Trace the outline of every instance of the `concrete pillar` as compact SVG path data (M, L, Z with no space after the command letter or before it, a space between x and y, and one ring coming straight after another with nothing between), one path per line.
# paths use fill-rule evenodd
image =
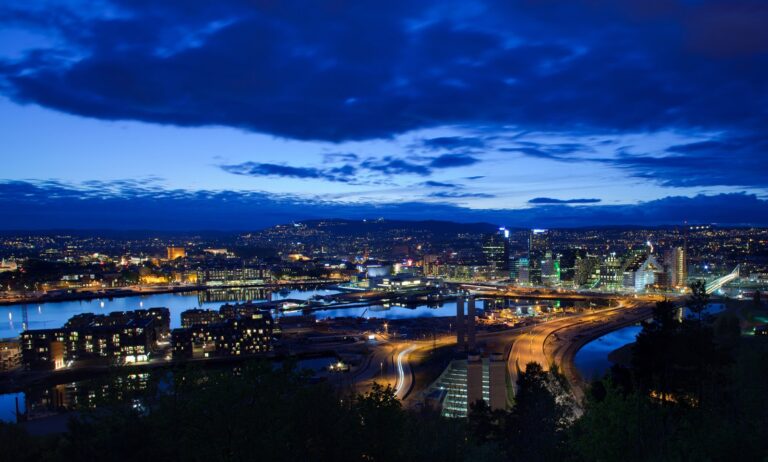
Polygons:
M479 400L483 399L483 364L481 356L476 353L469 353L467 361L467 413L470 409L470 406Z
M489 378L490 406L492 410L501 409L506 409L507 405L506 374L507 376L506 363L501 353L492 353L490 358L489 369Z
M468 351L473 353L476 349L475 321L476 314L475 303L475 296L470 296L468 301L467 322L467 335Z
M457 310L456 315L456 323L457 345L457 349L461 352L465 351L465 326L464 305L465 301L463 296L459 296L456 303Z

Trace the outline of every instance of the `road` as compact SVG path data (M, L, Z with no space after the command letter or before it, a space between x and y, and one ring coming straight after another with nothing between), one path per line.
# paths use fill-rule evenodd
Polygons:
M583 396L583 382L572 362L577 351L585 344L595 338L624 326L646 319L651 315L653 303L623 302L620 307L601 310L546 322L532 327L514 342L509 354L507 367L512 383L516 383L519 368L522 371L529 362L538 362L546 371L555 363L568 379L577 398Z

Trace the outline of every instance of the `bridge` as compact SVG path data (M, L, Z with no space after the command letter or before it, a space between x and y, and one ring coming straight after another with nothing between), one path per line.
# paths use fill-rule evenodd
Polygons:
M706 293L711 294L718 290L730 282L738 278L739 276L740 265L737 265L732 272L726 275L716 279L706 284Z

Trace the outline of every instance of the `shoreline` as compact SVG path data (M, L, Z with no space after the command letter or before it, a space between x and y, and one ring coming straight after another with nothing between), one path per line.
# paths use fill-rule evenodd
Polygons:
M137 296L204 291L220 289L261 288L271 288L312 285L338 285L339 281L298 281L292 282L217 286L194 285L184 286L173 286L130 288L109 289L97 291L87 291L68 293L46 294L32 297L9 299L0 297L0 306L22 304L31 304L52 303L70 301L82 301L106 298L123 298Z

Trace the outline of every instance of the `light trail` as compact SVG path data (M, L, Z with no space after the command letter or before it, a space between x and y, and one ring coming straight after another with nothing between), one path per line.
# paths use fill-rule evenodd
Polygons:
M411 352L416 349L416 345L412 345L407 348L399 353L397 357L397 370L398 376L395 388L395 392L397 397L401 398L402 390L405 383L405 373L403 364L403 360L405 356Z

